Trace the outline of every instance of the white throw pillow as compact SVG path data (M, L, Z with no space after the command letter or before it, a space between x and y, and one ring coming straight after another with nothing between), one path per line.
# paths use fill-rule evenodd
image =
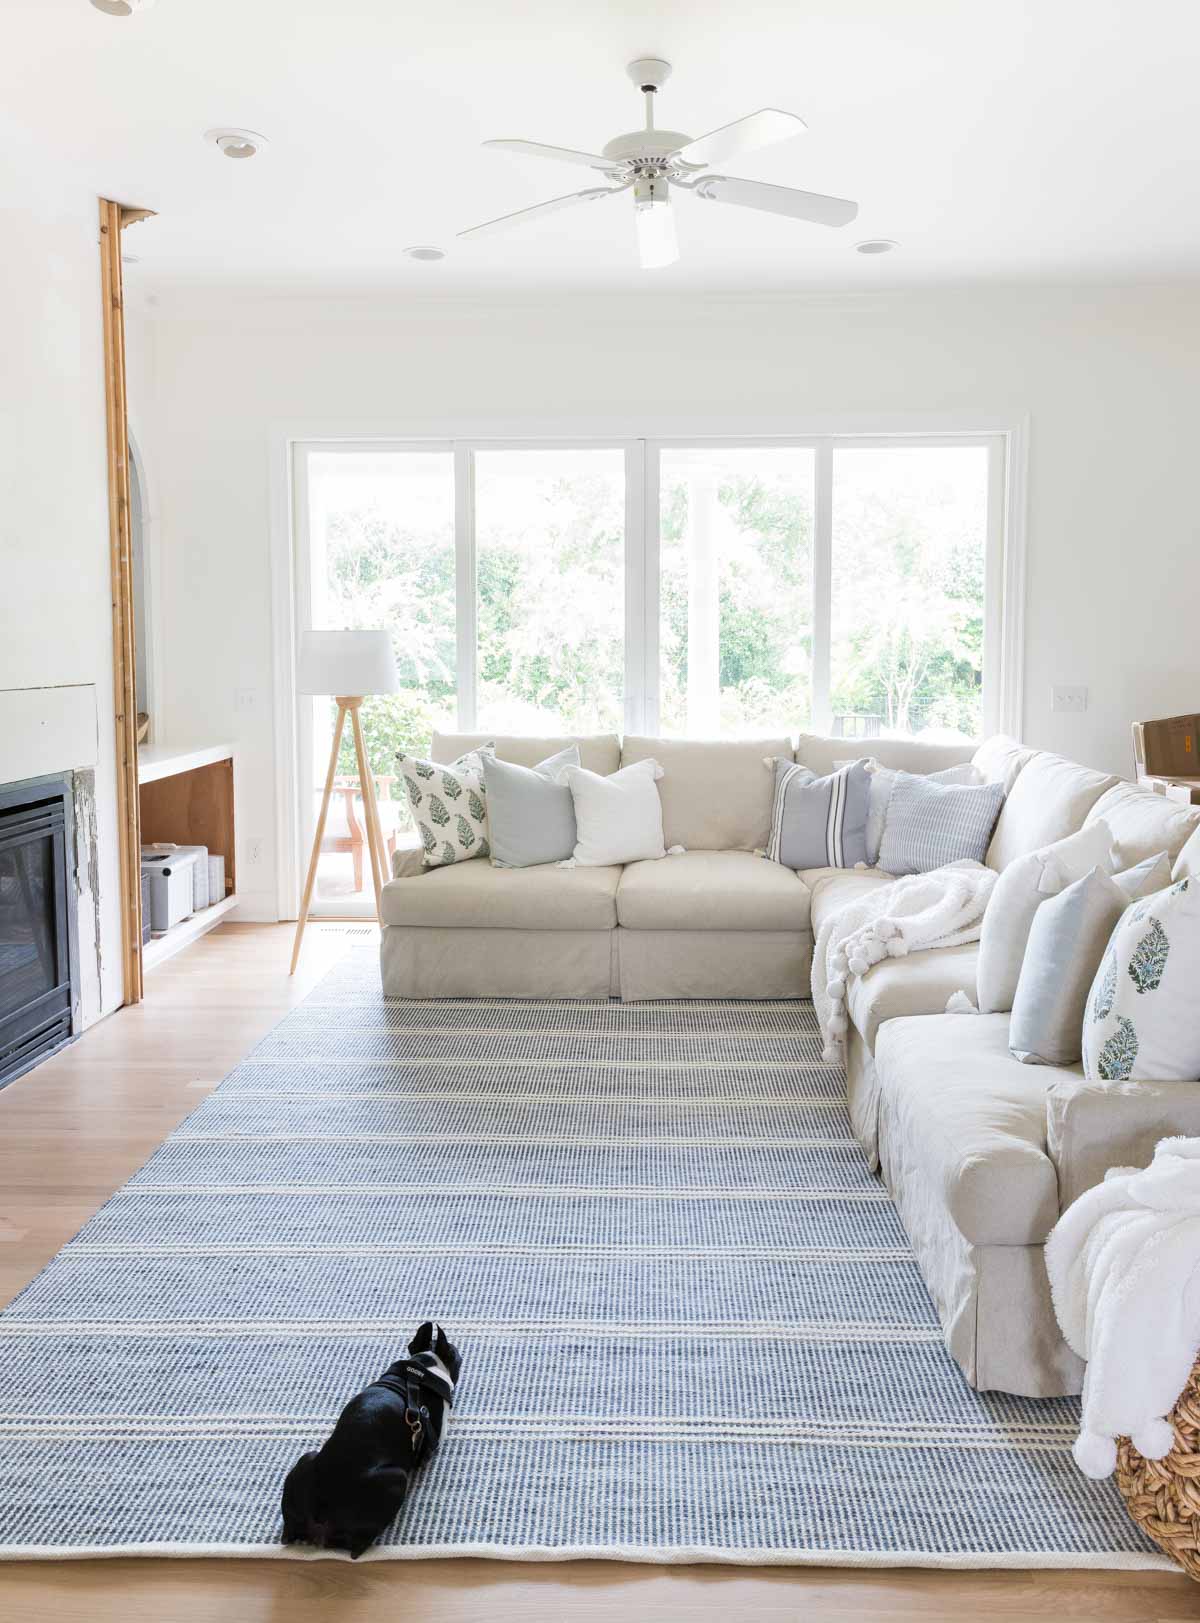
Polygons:
M1114 931L1091 990L1083 1024L1083 1059L1087 1080L1200 1081L1200 922L1200 880L1186 879L1129 907Z
M983 918L977 972L978 1004L982 1013L1011 1011L1033 919L1040 904L1098 866L1108 875L1112 872L1112 835L1102 821L1041 849L1014 860L1000 873Z
M580 767L568 766L559 777L571 789L578 835L572 861L581 866L604 866L665 857L662 810L657 783L664 771L655 760L647 758L604 777Z

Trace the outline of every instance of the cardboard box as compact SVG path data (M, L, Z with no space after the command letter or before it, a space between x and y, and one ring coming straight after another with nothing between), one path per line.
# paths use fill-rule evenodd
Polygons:
M1134 723L1132 728L1137 772L1138 776L1158 776L1175 779L1186 779L1200 775L1200 715L1194 714Z

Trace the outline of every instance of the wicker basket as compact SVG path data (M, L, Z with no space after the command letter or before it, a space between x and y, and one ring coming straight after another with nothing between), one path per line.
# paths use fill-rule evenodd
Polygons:
M1175 1429L1175 1442L1169 1454L1160 1461L1146 1460L1126 1437L1118 1440L1117 1481L1133 1521L1195 1580L1200 1581L1200 1359L1169 1418Z

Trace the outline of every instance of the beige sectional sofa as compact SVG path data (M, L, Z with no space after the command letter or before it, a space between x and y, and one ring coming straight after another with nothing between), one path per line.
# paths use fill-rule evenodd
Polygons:
M500 757L528 766L577 741L583 767L605 774L653 755L665 769L660 784L666 846L683 846L682 854L621 867L497 869L482 860L426 871L418 847L398 850L382 902L384 986L389 996L618 996L627 1001L677 997L790 998L807 995L811 963L813 899L830 870L800 875L760 858L769 836L773 779L764 758L793 757L821 773L857 751L853 743L801 736L797 749L787 736L730 743L607 735L573 739L491 736ZM873 740L872 751L886 764L928 772L970 759L972 747ZM447 763L487 739L477 734L434 734L432 756Z
M660 761L665 842L684 853L616 868L495 870L484 860L424 871L418 849L397 851L394 880L384 887L382 960L385 992L393 997L489 996L790 998L808 996L814 934L840 906L891 878L877 870L787 870L760 858L768 836L772 782L763 757L787 754L821 774L857 752L854 742L806 736L717 743L600 735L582 739L496 737L497 754L527 766L576 741L583 765L604 774L651 755ZM1051 1305L1041 1248L1061 1209L1114 1165L1147 1163L1158 1138L1172 1132L1200 1133L1200 1084L1086 1084L1081 1070L1021 1065L1008 1052L1008 1015L945 1014L952 993L975 995L975 944L884 961L851 985L847 1061L851 1118L857 1137L892 1194L941 1319L948 1346L973 1385L1042 1397L1079 1390L1082 1370L1059 1334ZM987 856L995 869L1102 818L1110 825L1122 868L1166 849L1179 876L1200 873L1200 808L1187 808L1061 758L996 738L979 747L876 739L862 746L886 765L923 773L973 760L987 781L1004 781L1008 795ZM433 758L447 763L483 740L482 735L445 734L434 736Z

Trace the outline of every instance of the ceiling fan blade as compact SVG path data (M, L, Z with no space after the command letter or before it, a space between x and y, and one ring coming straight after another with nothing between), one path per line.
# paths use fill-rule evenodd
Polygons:
M735 204L810 222L831 226L845 226L857 216L859 206L852 201L773 184L725 176L706 176L695 185L695 194L702 198Z
M643 269L663 268L678 261L679 253L673 207L667 202L635 209L640 264Z
M458 238L477 236L486 233L503 230L541 216L551 214L580 203L593 201L626 190L626 187L597 187L556 198L501 216L457 233Z
M600 155L519 139L500 138L482 142L483 147L499 148L523 154L563 161L603 171L617 171L621 166Z
M708 168L762 147L805 132L808 126L796 115L776 109L763 109L689 142L673 155L688 166Z

